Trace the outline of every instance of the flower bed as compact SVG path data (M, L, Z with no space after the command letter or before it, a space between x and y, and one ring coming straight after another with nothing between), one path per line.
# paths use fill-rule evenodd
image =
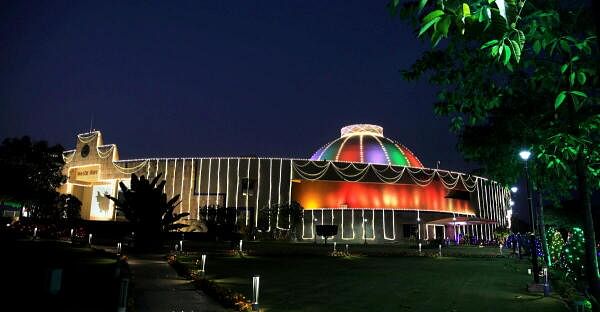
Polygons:
M246 299L244 295L227 288L219 285L213 281L207 279L197 272L189 269L189 267L177 260L176 255L169 255L167 261L176 270L178 274L192 280L195 287L201 290L208 295L227 308L231 308L241 312L250 312L252 307L250 301Z

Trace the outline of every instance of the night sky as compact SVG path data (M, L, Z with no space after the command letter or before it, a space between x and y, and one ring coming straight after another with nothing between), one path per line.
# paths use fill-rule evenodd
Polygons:
M409 66L429 44L418 41L409 26L390 16L385 7L387 1L188 1L115 1L68 1L11 1L0 6L0 138L26 135L62 144L67 150L74 147L76 134L88 131L93 116L93 127L103 132L106 143L118 144L121 158L213 156L240 156L309 157L319 147L338 136L341 126L353 123L373 123L383 126L385 135L402 143L414 152L426 166L434 167L439 159L441 168L467 171L477 166L464 162L455 148L456 140L448 131L448 120L434 116L432 107L436 91L425 82L405 82L398 71Z

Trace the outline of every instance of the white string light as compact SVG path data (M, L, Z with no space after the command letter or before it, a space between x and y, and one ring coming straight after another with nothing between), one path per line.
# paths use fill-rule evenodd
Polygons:
M194 159L191 160L190 180L190 184L188 196L188 214L187 219L189 220L191 216L191 200L193 196L193 187L195 182L194 177Z

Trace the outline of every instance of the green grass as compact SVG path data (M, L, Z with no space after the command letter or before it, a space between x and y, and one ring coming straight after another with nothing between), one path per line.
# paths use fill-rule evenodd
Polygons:
M264 311L500 311L568 311L565 304L555 297L544 298L540 295L532 295L525 292L526 283L532 279L527 273L527 262L504 258L412 257L389 256L385 257L366 256L334 257L307 254L308 250L321 250L322 248L304 244L283 246L285 256L263 255L258 254L272 254L274 246L267 244L267 248L255 245L254 256L243 257L209 254L206 267L208 277L251 298L251 276L258 273L261 277L260 304ZM455 253L471 252L478 256L493 254L498 251L491 248L472 248L454 249ZM394 249L389 246L368 246L368 250L380 255L386 249ZM180 261L195 261L196 255L180 257ZM291 249L299 250L298 254L292 254ZM354 245L353 250L359 250L360 246ZM453 253L448 248L447 253Z

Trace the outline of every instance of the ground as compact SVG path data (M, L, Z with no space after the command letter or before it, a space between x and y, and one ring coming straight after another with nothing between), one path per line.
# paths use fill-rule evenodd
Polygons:
M443 249L447 253L459 253L472 252L480 257L422 257L405 255L375 256L385 250L417 253L418 251L404 248L349 246L358 252L369 249L375 253L368 256L335 257L317 254L332 247L314 247L307 243L297 247L301 252L294 254L288 249L287 255L259 255L269 253L269 247L244 257L209 252L206 265L206 276L251 298L251 277L255 274L260 275L260 301L262 311L512 311L568 311L566 305L556 297L544 298L540 295L530 295L524 289L531 278L527 273L528 261L501 257L481 257L497 253L497 248ZM181 260L193 264L198 255L179 256ZM310 248L317 252L309 253Z
M117 304L117 294L118 282L115 278L116 259L113 255L83 247L79 248L73 247L68 243L47 241L3 241L3 251L1 259L4 307L18 307L20 311L42 310L51 311L115 311ZM48 290L50 269L63 269L62 280L62 287L59 293L55 295L49 294Z

